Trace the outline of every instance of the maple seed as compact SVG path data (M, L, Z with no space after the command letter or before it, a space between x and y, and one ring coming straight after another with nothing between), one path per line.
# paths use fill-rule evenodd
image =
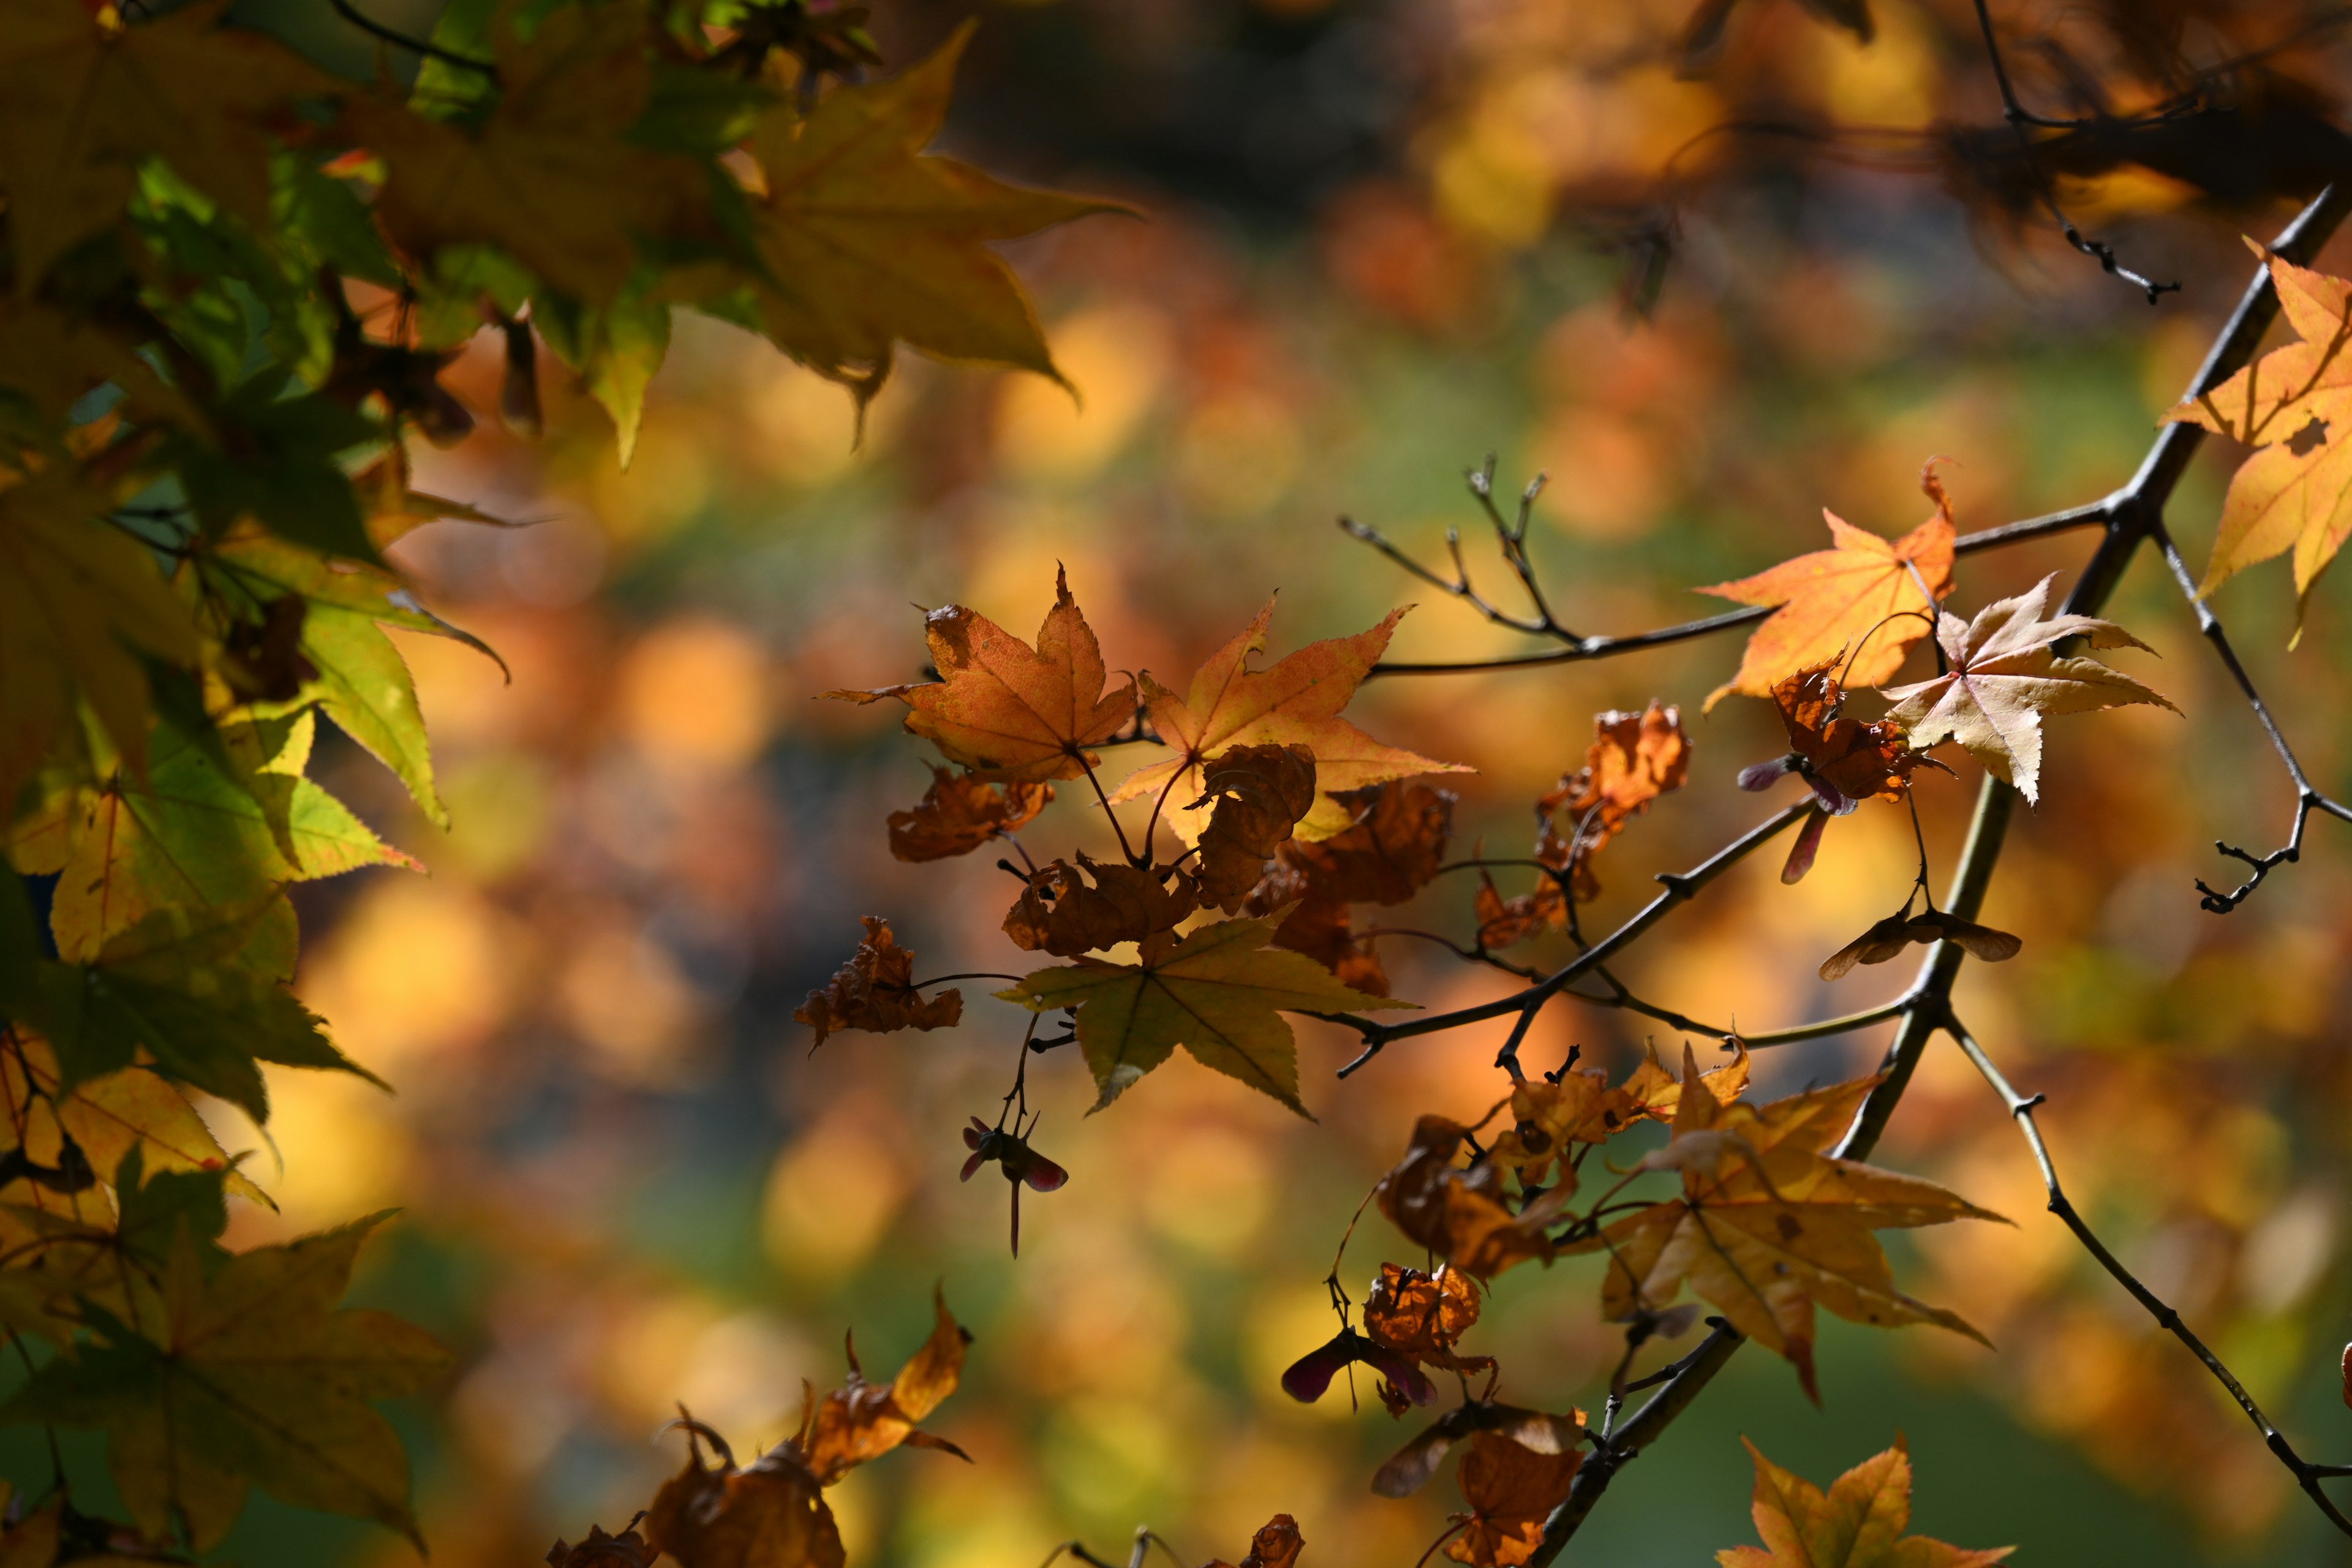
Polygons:
M997 1162L1012 1190L1011 1250L1017 1258L1020 1226L1020 1186L1024 1184L1040 1193L1056 1190L1068 1181L1068 1173L1062 1166L1030 1149L1026 1141L1035 1129L1034 1120L1027 1132L1007 1131L1001 1125L992 1128L976 1115L962 1134L964 1143L971 1152L961 1169L960 1179L967 1183L984 1163Z
M1436 1388L1410 1356L1348 1327L1342 1327L1331 1341L1292 1363L1283 1373L1279 1384L1286 1394L1302 1403L1315 1403L1327 1391L1333 1378L1346 1366L1361 1362L1382 1374L1388 1384L1414 1405L1427 1405L1436 1398Z

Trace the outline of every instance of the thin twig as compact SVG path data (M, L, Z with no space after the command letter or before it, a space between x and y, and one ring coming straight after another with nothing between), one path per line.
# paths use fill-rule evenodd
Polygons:
M2179 1340L2220 1383L2263 1437L2266 1446L2292 1473L2323 1514L2343 1532L2352 1536L2352 1522L2317 1486L2322 1476L2352 1473L2352 1467L2315 1465L2304 1460L2236 1377L2172 1308L2140 1281L2095 1235L2064 1193L2035 1114L2045 1095L2021 1096L1957 1018L1947 1012L1939 1024L2002 1100L2033 1155L2047 1193L2049 1211L2060 1219L2097 1262L2167 1331Z
M496 85L499 79L498 68L494 64L453 52L377 22L358 10L349 0L330 0L331 7L348 23L379 39L418 55L454 67L481 73Z

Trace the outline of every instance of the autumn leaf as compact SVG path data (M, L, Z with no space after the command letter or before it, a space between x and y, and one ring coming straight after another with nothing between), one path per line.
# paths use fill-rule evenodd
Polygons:
M386 177L373 211L389 239L430 269L443 253L482 243L499 247L546 284L587 305L606 304L620 293L641 261L640 241L709 229L707 174L694 160L646 149L629 138L653 91L648 22L642 5L625 4L551 10L525 38L511 14L502 14L488 40L498 68L496 100L478 122L428 118L411 110L394 94L352 96L344 105L341 128L382 162Z
M1774 686L1771 695L1793 749L1786 757L1744 769L1738 778L1741 789L1758 791L1794 770L1811 784L1824 812L1849 815L1864 798L1901 801L1918 765L1942 766L1913 748L1901 724L1885 719L1866 724L1842 713L1845 694L1835 672L1842 660L1833 658L1802 668Z
M1568 1162L1575 1143L1599 1144L1639 1116L1625 1091L1612 1089L1601 1070L1570 1068L1554 1082L1543 1079L1515 1082L1508 1107L1513 1124L1493 1141L1489 1153L1496 1163L1517 1171L1525 1185L1546 1184L1557 1160L1562 1184L1573 1186L1577 1175Z
M559 1538L544 1558L550 1568L652 1568L658 1552L633 1526L614 1536L593 1523L587 1536L575 1544Z
M130 537L93 523L111 499L59 467L0 490L0 799L12 802L68 721L78 700L88 702L134 774L143 771L147 756L151 687L140 653L184 665L194 662L199 646L196 626L155 566L152 554Z
M1496 1364L1492 1357L1460 1357L1453 1348L1480 1316L1483 1291L1475 1279L1442 1265L1434 1274L1384 1262L1366 1298L1362 1313L1366 1335L1384 1348L1408 1355L1423 1363L1456 1372L1491 1371Z
M212 726L184 695L159 704L145 781L117 774L103 787L58 792L16 823L7 848L18 871L59 874L50 921L58 951L69 962L95 962L108 943L157 911L176 907L247 910L280 885L382 865L416 868L416 861L386 845L340 802L303 773L315 737L315 718L308 711L268 721Z
M923 1031L954 1026L961 1020L962 1001L960 990L950 989L926 999L913 986L913 952L898 944L885 918L862 917L866 934L848 962L840 967L824 988L810 992L793 1017L814 1028L812 1050L834 1032L853 1028L885 1034L910 1027Z
M1686 1081L1675 1076L1659 1058L1654 1046L1645 1047L1643 1058L1615 1091L1615 1102L1610 1109L1613 1117L1623 1117L1628 1126L1632 1121L1647 1120L1673 1124ZM1747 1089L1750 1079L1751 1059L1744 1046L1735 1037L1729 1043L1735 1053L1733 1061L1698 1075L1698 1082L1719 1105L1730 1105ZM1696 1059L1685 1050L1686 1069Z
M1763 1105L1723 1104L1711 1094L1680 1094L1668 1145L1644 1157L1643 1168L1680 1172L1683 1197L1653 1205L1565 1250L1607 1250L1612 1260L1603 1292L1604 1316L1625 1322L1666 1307L1685 1283L1720 1310L1737 1330L1790 1360L1808 1395L1819 1402L1811 1359L1816 1306L1854 1321L1884 1326L1925 1321L1982 1339L1958 1316L1897 1292L1873 1228L1940 1224L1958 1217L2000 1218L1924 1180L1822 1153L1843 1134L1875 1078L1811 1090ZM1695 1058L1685 1046L1684 1081L1697 1077Z
M1056 604L1047 614L1034 648L975 612L956 605L928 612L925 633L940 681L858 691L836 689L827 696L862 703L895 697L908 703L907 731L932 741L946 756L992 782L1029 783L1080 776L1101 760L1087 748L1103 743L1130 721L1135 706L1131 683L1104 695L1108 674L1096 637L1068 591L1066 571L1057 570Z
M271 218L271 127L292 120L292 101L328 91L329 79L266 34L221 25L225 5L187 5L131 26L69 0L14 0L0 16L0 180L6 192L17 293L31 296L58 256L121 216L136 185L142 162L161 157L191 184L266 233Z
M1559 1218L1573 1184L1565 1183L1515 1213L1503 1204L1500 1166L1485 1160L1463 1170L1451 1163L1472 1130L1441 1116L1422 1116L1417 1121L1405 1156L1381 1180L1374 1197L1383 1214L1405 1235L1454 1268L1483 1279L1530 1258L1549 1261L1556 1250L1547 1232Z
M1482 1430L1473 1436L1457 1472L1457 1483L1472 1512L1453 1517L1465 1524L1465 1530L1444 1547L1446 1556L1476 1568L1507 1568L1528 1562L1541 1541L1545 1521L1565 1498L1584 1455L1575 1447L1563 1452L1540 1452L1502 1434Z
M108 1429L110 1470L130 1515L149 1536L161 1540L180 1521L199 1552L220 1542L253 1484L296 1506L378 1520L417 1540L408 1496L408 1467L395 1432L366 1402L416 1392L442 1374L451 1358L432 1338L384 1312L333 1307L345 1289L358 1248L379 1218L234 1257L208 1278L184 1229L171 1254L160 1293L163 1315L150 1334L119 1321L100 1324L99 1342L39 1369L0 1410L0 1417Z
M1040 1012L1074 1007L1077 1039L1099 1089L1094 1110L1100 1110L1182 1046L1201 1064L1238 1079L1306 1115L1298 1098L1295 1037L1278 1011L1334 1012L1412 1005L1352 991L1307 958L1268 946L1276 921L1246 919L1219 921L1193 932L1178 944L1133 965L1083 959L1072 965L1037 971L1001 995Z
M1123 863L1100 864L1080 852L1076 869L1058 859L1036 870L1003 921L1003 931L1020 948L1069 958L1171 931L1200 906L1195 885L1185 873L1138 868Z
M1237 746L1207 762L1203 768L1206 795L1189 808L1195 811L1213 805L1209 823L1200 837L1197 870L1202 900L1234 914L1261 879L1276 847L1292 837L1294 826L1313 806L1317 795L1315 758L1307 746Z
M1912 1471L1903 1440L1842 1475L1826 1492L1768 1460L1746 1437L1742 1438L1757 1470L1751 1513L1765 1547L1734 1547L1716 1554L1720 1568L1985 1568L2007 1559L2014 1549L1968 1550L1927 1538L1902 1535L1911 1514Z
M747 1468L738 1469L721 1444L722 1461L718 1467L705 1466L698 1445L691 1447L686 1468L662 1483L644 1521L647 1544L684 1568L845 1568L846 1558L836 1521L794 1446L787 1442L769 1450ZM688 1430L716 1441L716 1434L688 1421Z
M1012 185L957 160L922 154L943 123L956 67L973 26L967 22L934 54L891 80L841 87L805 115L782 106L761 117L744 144L763 182L752 199L752 237L764 270L752 283L753 314L761 331L793 358L869 399L886 379L898 342L948 359L1011 364L1059 379L1034 313L1012 272L988 246L1093 213L1123 210L1118 203Z
M2032 805L2038 802L2042 718L2134 704L2150 704L2179 711L2168 700L2095 658L2057 656L2052 646L2063 638L2081 637L2094 649L2126 646L2154 651L2114 623L2070 613L2042 619L2054 573L2027 593L1990 604L1969 623L1941 615L1937 630L1949 669L1935 679L1888 690L1889 720L1904 728L1916 750L1957 740L1996 777L2014 784Z
M2352 525L2352 282L2298 266L2255 245L2266 259L2281 308L2302 341L2274 349L2210 391L2188 400L2166 415L2166 421L2196 424L2258 449L2240 466L2231 480L2211 555L2197 593L2203 599L2238 571L2292 551L2298 639L2310 589L2339 551Z
M964 855L1029 823L1055 796L1050 785L1033 784L994 784L967 773L934 766L933 782L914 809L889 814L887 825L891 852L899 860L920 862Z
M887 1385L866 1381L852 1346L848 1352L849 1374L844 1387L828 1394L806 1421L794 1444L809 1471L821 1485L829 1486L852 1468L905 1444L940 1449L968 1458L955 1445L921 1432L917 1425L956 1390L971 1335L956 1322L940 1296L936 1293L933 1333Z
M1250 1551L1237 1566L1216 1559L1207 1568L1295 1568L1303 1549L1303 1541L1295 1519L1287 1513L1277 1513L1254 1534Z
M1486 1399L1472 1399L1449 1410L1384 1461L1375 1473L1371 1489L1378 1495L1392 1498L1409 1497L1433 1477L1454 1445L1476 1433L1492 1433L1542 1455L1571 1454L1585 1436L1583 1412L1573 1410L1562 1416Z
M266 1194L233 1167L215 1137L180 1089L146 1066L132 1067L68 1087L61 1079L50 1045L19 1026L11 1031L0 1051L0 1113L5 1113L9 1137L36 1163L54 1167L64 1142L69 1140L99 1172L112 1172L134 1147L141 1151L144 1169L152 1171L221 1172L228 1191L268 1205ZM26 1184L0 1187L7 1201L59 1213L77 1213L75 1203Z
M1892 543L1823 511L1834 542L1832 549L1802 554L1757 575L1698 590L1743 604L1776 607L1750 637L1738 675L1707 697L1707 710L1731 692L1768 698L1776 685L1809 665L1852 657L1844 679L1856 687L1877 687L1899 669L1907 648L1928 633L1927 616L1950 590L1955 533L1950 505L1931 463L1922 469L1921 487L1937 509L1929 520Z
M1315 757L1318 796L1297 831L1307 839L1325 838L1351 826L1357 816L1337 795L1409 775L1474 771L1381 744L1339 715L1385 648L1404 608L1362 634L1310 644L1261 671L1247 668L1251 657L1264 651L1274 603L1271 598L1251 624L1203 663L1181 696L1144 675L1138 680L1155 731L1178 755L1138 769L1109 797L1115 803L1145 798L1167 802L1161 816L1187 845L1197 841L1209 815L1182 805L1208 795L1202 763L1237 745L1305 746Z
M647 389L667 353L671 333L671 304L667 299L653 297L642 274L609 303L588 305L543 289L533 296L530 321L561 363L579 375L583 388L606 412L616 426L618 466L626 470L633 456Z
M1351 901L1391 905L1405 902L1434 878L1444 858L1456 797L1453 793L1417 783L1387 783L1332 797L1353 816L1349 826L1312 843L1295 837L1282 844L1240 909L1254 919L1289 908L1273 945L1304 953L1331 971L1345 985L1371 994L1387 994L1390 982L1370 943L1354 933L1348 906Z

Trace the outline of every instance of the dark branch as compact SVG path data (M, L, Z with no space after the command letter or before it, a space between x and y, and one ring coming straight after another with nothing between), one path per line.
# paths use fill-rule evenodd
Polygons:
M479 72L496 84L499 74L494 64L453 52L377 22L358 10L349 0L329 0L332 9L349 24L381 40L420 56L457 68Z

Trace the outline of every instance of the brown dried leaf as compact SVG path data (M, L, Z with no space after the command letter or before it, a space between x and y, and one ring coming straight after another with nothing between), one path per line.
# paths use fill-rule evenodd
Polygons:
M1488 1370L1495 1364L1491 1357L1458 1358L1453 1347L1479 1317L1483 1293L1475 1278L1442 1265L1434 1275L1384 1261L1379 1279L1372 1284L1363 1308L1364 1332L1377 1343L1430 1364L1455 1371Z
M1571 1143L1601 1144L1641 1113L1623 1089L1612 1091L1599 1069L1573 1069L1563 1073L1559 1081L1528 1080L1515 1085L1509 1108L1515 1125L1494 1142L1489 1153L1496 1163L1517 1169L1524 1184L1539 1184L1546 1181L1553 1163L1559 1160L1560 1182L1572 1188L1577 1178L1565 1162Z
M1528 1562L1541 1540L1545 1520L1566 1496L1583 1456L1580 1447L1562 1453L1541 1453L1499 1433L1475 1433L1457 1471L1457 1483L1471 1510L1465 1531L1445 1546L1446 1556L1476 1568L1507 1568Z
M1021 783L1000 785L945 768L933 767L933 782L915 809L892 813L887 820L892 856L912 863L965 855L1003 835L1015 831L1034 818L1055 795L1049 784Z
M619 1535L611 1535L593 1523L587 1536L575 1545L559 1538L544 1558L551 1568L650 1568L660 1552L639 1533L633 1520L631 1526Z
M885 1034L909 1027L926 1031L958 1024L961 1011L961 992L952 988L927 1000L912 986L913 952L898 945L886 918L863 917L866 937L824 989L811 992L793 1017L815 1029L813 1049L833 1032L855 1028Z
M1873 798L1900 801L1917 765L1934 762L1909 749L1904 727L1885 719L1866 724L1840 714L1844 694L1835 674L1843 657L1804 667L1773 687L1771 693L1794 751L1804 758L1812 776L1829 784L1844 800Z
M931 1336L887 1386L867 1384L851 1349L849 1374L842 1388L827 1394L816 1409L806 1435L796 1442L811 1474L823 1485L830 1485L853 1468L904 1444L939 1448L967 1458L956 1446L916 1430L917 1425L957 1388L971 1335L955 1321L940 1296L935 1295L935 1325Z
M1056 860L1036 871L1003 921L1003 931L1021 948L1070 958L1171 931L1200 906L1196 887L1188 875L1139 869L1122 863L1100 864L1080 852L1077 865L1095 880L1092 887L1066 861Z
M1633 1121L1650 1120L1671 1124L1675 1121L1684 1085L1660 1061L1654 1047L1650 1047L1643 1060L1616 1090L1618 1126L1630 1125ZM1729 1043L1736 1055L1731 1062L1699 1075L1699 1080L1717 1104L1727 1105L1738 1099L1749 1084L1751 1062L1744 1045L1735 1037ZM1695 1063L1695 1057L1685 1048L1685 1064Z
M737 1470L730 1456L717 1468L705 1466L698 1446L692 1448L686 1468L660 1487L644 1521L647 1542L684 1568L845 1568L845 1554L836 1524L814 1476L804 1467L794 1446L787 1443L770 1450L747 1469Z
M1237 1566L1220 1559L1211 1563L1208 1568L1294 1568L1303 1548L1303 1542L1295 1520L1286 1512L1276 1515L1254 1535L1251 1551Z
M1500 1169L1489 1161L1459 1170L1451 1163L1470 1130L1444 1117L1423 1116L1418 1121L1406 1155L1384 1177L1374 1194L1381 1209L1402 1232L1457 1268L1483 1279L1528 1258L1551 1258L1554 1249L1546 1231L1557 1222L1570 1193L1555 1188L1516 1215L1501 1202Z
M1209 825L1200 837L1197 870L1202 900L1234 914L1265 873L1267 858L1292 836L1294 827L1316 801L1316 764L1313 751L1304 745L1237 746L1203 764L1205 794L1189 808L1196 811L1214 801Z

